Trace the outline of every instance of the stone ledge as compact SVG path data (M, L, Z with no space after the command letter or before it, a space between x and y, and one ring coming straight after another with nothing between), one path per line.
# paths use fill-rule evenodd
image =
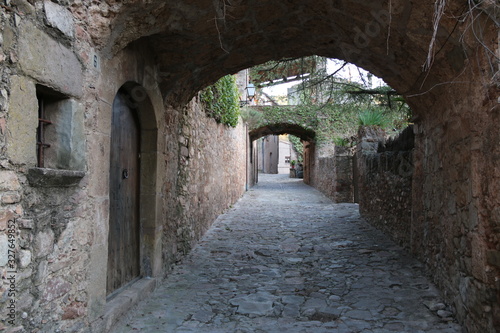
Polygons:
M43 168L30 168L28 172L27 178L31 186L38 187L69 187L76 186L85 175L85 172L81 171L69 170L63 170Z
M142 278L107 302L104 312L103 320L105 329L104 332L110 331L115 324L133 307L150 295L150 294L156 287L157 280L153 278Z

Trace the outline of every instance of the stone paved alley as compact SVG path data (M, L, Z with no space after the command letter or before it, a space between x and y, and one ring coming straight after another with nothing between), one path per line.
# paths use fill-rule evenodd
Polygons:
M220 216L195 249L175 268L162 285L127 318L114 328L114 332L288 332L461 332L460 326L454 323L451 314L442 302L438 292L422 272L422 265L412 259L398 246L359 217L357 204L334 204L319 192L297 180L281 175L260 175L260 183L253 188L232 208Z

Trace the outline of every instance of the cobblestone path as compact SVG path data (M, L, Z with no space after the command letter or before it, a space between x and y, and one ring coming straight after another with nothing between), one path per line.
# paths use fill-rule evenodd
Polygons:
M442 302L437 290L422 273L422 265L412 259L399 247L359 217L357 204L334 204L320 193L298 180L279 175L260 175L260 183L249 191L236 205L218 219L199 244L156 290L150 298L142 303L114 332L200 332L204 333L227 332L312 332L461 332L460 326L454 323L451 314Z

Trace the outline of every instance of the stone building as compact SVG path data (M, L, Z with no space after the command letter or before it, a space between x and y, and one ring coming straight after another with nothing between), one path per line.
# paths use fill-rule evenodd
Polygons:
M270 60L314 54L348 60L376 74L405 96L415 113L415 141L409 249L422 261L457 312L457 317L470 332L493 332L500 328L500 251L499 140L499 56L498 5L493 1L481 1L473 8L463 1L448 0L443 13L435 13L434 3L403 0L387 1L268 1L256 3L237 1L59 1L5 0L0 7L0 267L2 271L2 326L22 332L105 332L122 312L148 293L201 236L217 215L240 197L256 176L256 151L254 142L264 131L247 134L244 124L229 129L207 117L199 104L198 91L223 76ZM305 144L304 181L309 182L316 167L314 142ZM308 139L298 128L288 128L286 132ZM270 134L283 134L281 127L273 127Z
M279 137L276 135L269 135L264 137L257 142L257 151L259 170L264 173L273 174L278 174L279 151Z
M156 282L204 232L217 215L240 197L246 186L245 166L246 136L243 125L230 129L206 117L196 98L183 106L171 107L166 105L160 89L161 76L149 44L138 41L108 57L97 50L88 29L79 23L94 10L105 20L104 6L87 8L85 3L69 8L51 1L37 2L14 1L2 9L1 65L2 69L1 158L0 183L1 199L1 266L4 279L14 271L16 292L10 298L9 284L3 283L4 305L14 301L15 315L11 322L2 322L1 326L18 327L27 332L54 332L105 331L127 305L153 288ZM9 256L9 243L15 248L15 255ZM222 141L230 147L220 151Z
M297 155L287 135L280 135L279 138L279 149L278 174L289 174L290 172L289 170L291 165L291 161L298 161Z
M298 160L295 152L292 148L292 146L286 135L267 135L257 141L257 155L258 157L257 162L259 171L271 174L289 174L290 164L290 160Z

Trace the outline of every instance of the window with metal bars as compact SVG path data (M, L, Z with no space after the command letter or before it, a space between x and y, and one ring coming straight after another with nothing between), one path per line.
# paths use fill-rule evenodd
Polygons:
M30 168L27 175L30 185L37 187L67 187L76 186L85 175L86 162L85 155L86 144L85 136L84 109L82 104L76 100L45 86L36 85L36 94L38 101L38 124L36 142L37 167Z
M38 122L37 137L37 166L44 169L45 163L45 149L50 148L50 144L46 142L45 137L46 130L46 126L53 125L52 121L48 120L45 113L45 107L46 97L38 95L38 118L39 124Z
M36 149L37 149L37 166L40 168L63 169L76 169L72 164L73 147L76 140L73 129L75 121L76 105L75 101L60 93L49 88L38 85L37 88L38 110L38 123Z

